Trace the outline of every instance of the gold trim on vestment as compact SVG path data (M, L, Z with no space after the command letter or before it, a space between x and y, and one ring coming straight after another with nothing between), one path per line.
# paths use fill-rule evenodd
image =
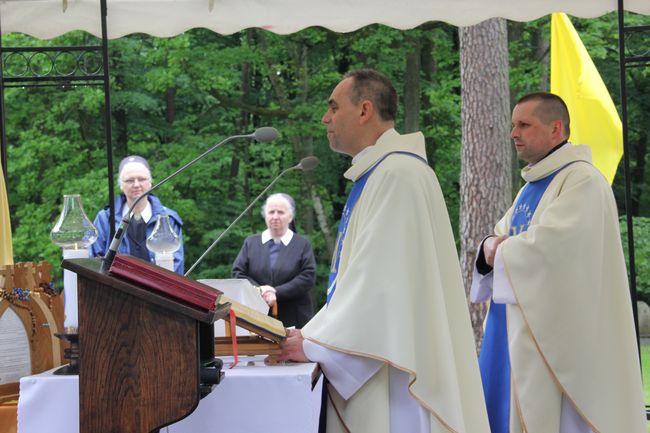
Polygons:
M506 277L512 289L512 293L516 300L516 306L520 311L525 324L530 334L534 344L544 363L550 372L551 376L562 393L562 396L566 396L576 411L580 416L589 426L593 431L593 433L600 433L600 431L594 427L593 423L586 417L560 382L555 372L546 358L540 347L531 327L528 322L524 309L521 308L512 280L506 261L502 259ZM512 373L513 364L511 359L510 361L512 382L516 382L516 378ZM525 422L523 418L523 411L521 411L521 417L522 427L525 433ZM507 319L508 315L506 307L506 324L508 323ZM556 179L553 179L550 184L552 184ZM510 358L510 349L508 352Z
M448 423L444 420L431 408L411 391L411 386L415 383L417 376L415 372L395 364L389 360L369 354L340 348L324 343L309 337L302 337L305 339L326 348L350 355L363 357L376 360L384 363L408 374L413 377L413 380L408 383L408 390L409 394L423 407L434 416L441 425L452 433L458 433L458 431L450 427ZM337 415L348 432L349 430L342 419L333 400L330 399L337 413Z

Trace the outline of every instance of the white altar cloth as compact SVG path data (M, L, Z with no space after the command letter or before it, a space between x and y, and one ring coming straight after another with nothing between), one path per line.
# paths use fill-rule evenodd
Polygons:
M227 358L224 367L225 376L220 384L216 386L210 394L201 400L196 410L185 419L161 429L161 433L215 433L219 432L240 433L317 433L322 384L321 376L312 390L312 377L317 370L317 365L312 363L266 366L257 358L240 357L240 363L233 369L228 369ZM79 423L78 376L56 376L50 371L36 375L24 377L20 380L20 394L18 406L18 433L79 433ZM247 361L255 361L252 366Z

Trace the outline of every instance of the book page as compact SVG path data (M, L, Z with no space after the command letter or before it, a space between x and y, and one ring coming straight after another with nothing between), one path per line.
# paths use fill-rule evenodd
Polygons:
M284 338L286 335L286 330L282 322L267 315L261 313L238 302L231 299L224 295L220 296L220 302L227 302L231 303L231 307L237 317L237 325L241 326L251 331L264 336L259 330L266 331L271 334ZM250 329L246 324L253 325L256 329Z

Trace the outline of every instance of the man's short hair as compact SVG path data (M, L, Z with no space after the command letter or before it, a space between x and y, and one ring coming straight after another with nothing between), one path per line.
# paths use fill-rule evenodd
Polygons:
M362 100L370 100L373 104L381 119L385 121L394 121L397 114L397 93L390 80L379 72L371 69L361 69L345 73L344 78L353 78L353 83L350 89L350 98L353 104L357 104Z
M547 124L556 120L562 120L564 127L564 132L567 139L570 135L570 118L567 106L560 96L547 92L537 92L526 95L518 100L517 104L525 102L536 101L540 102L534 111L534 114L543 122Z

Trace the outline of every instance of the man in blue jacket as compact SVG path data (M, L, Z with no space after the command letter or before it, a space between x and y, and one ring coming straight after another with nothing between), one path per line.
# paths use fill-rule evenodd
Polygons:
M173 210L162 205L161 201L155 196L150 194L146 200L141 200L136 206L134 215L118 250L118 254L128 254L154 263L155 255L146 248L146 240L151 234L160 215L165 214L169 216L171 226L181 241L181 246L174 254L174 271L182 275L184 271L184 251L182 239L182 221L179 215ZM115 201L115 231L123 216L130 212L130 207L137 197L152 187L152 180L148 162L140 156L129 156L122 160L119 167L119 184L122 192ZM98 239L91 247L90 256L104 256L109 248L112 239L110 235L109 210L108 206L97 213L94 224L98 230Z

